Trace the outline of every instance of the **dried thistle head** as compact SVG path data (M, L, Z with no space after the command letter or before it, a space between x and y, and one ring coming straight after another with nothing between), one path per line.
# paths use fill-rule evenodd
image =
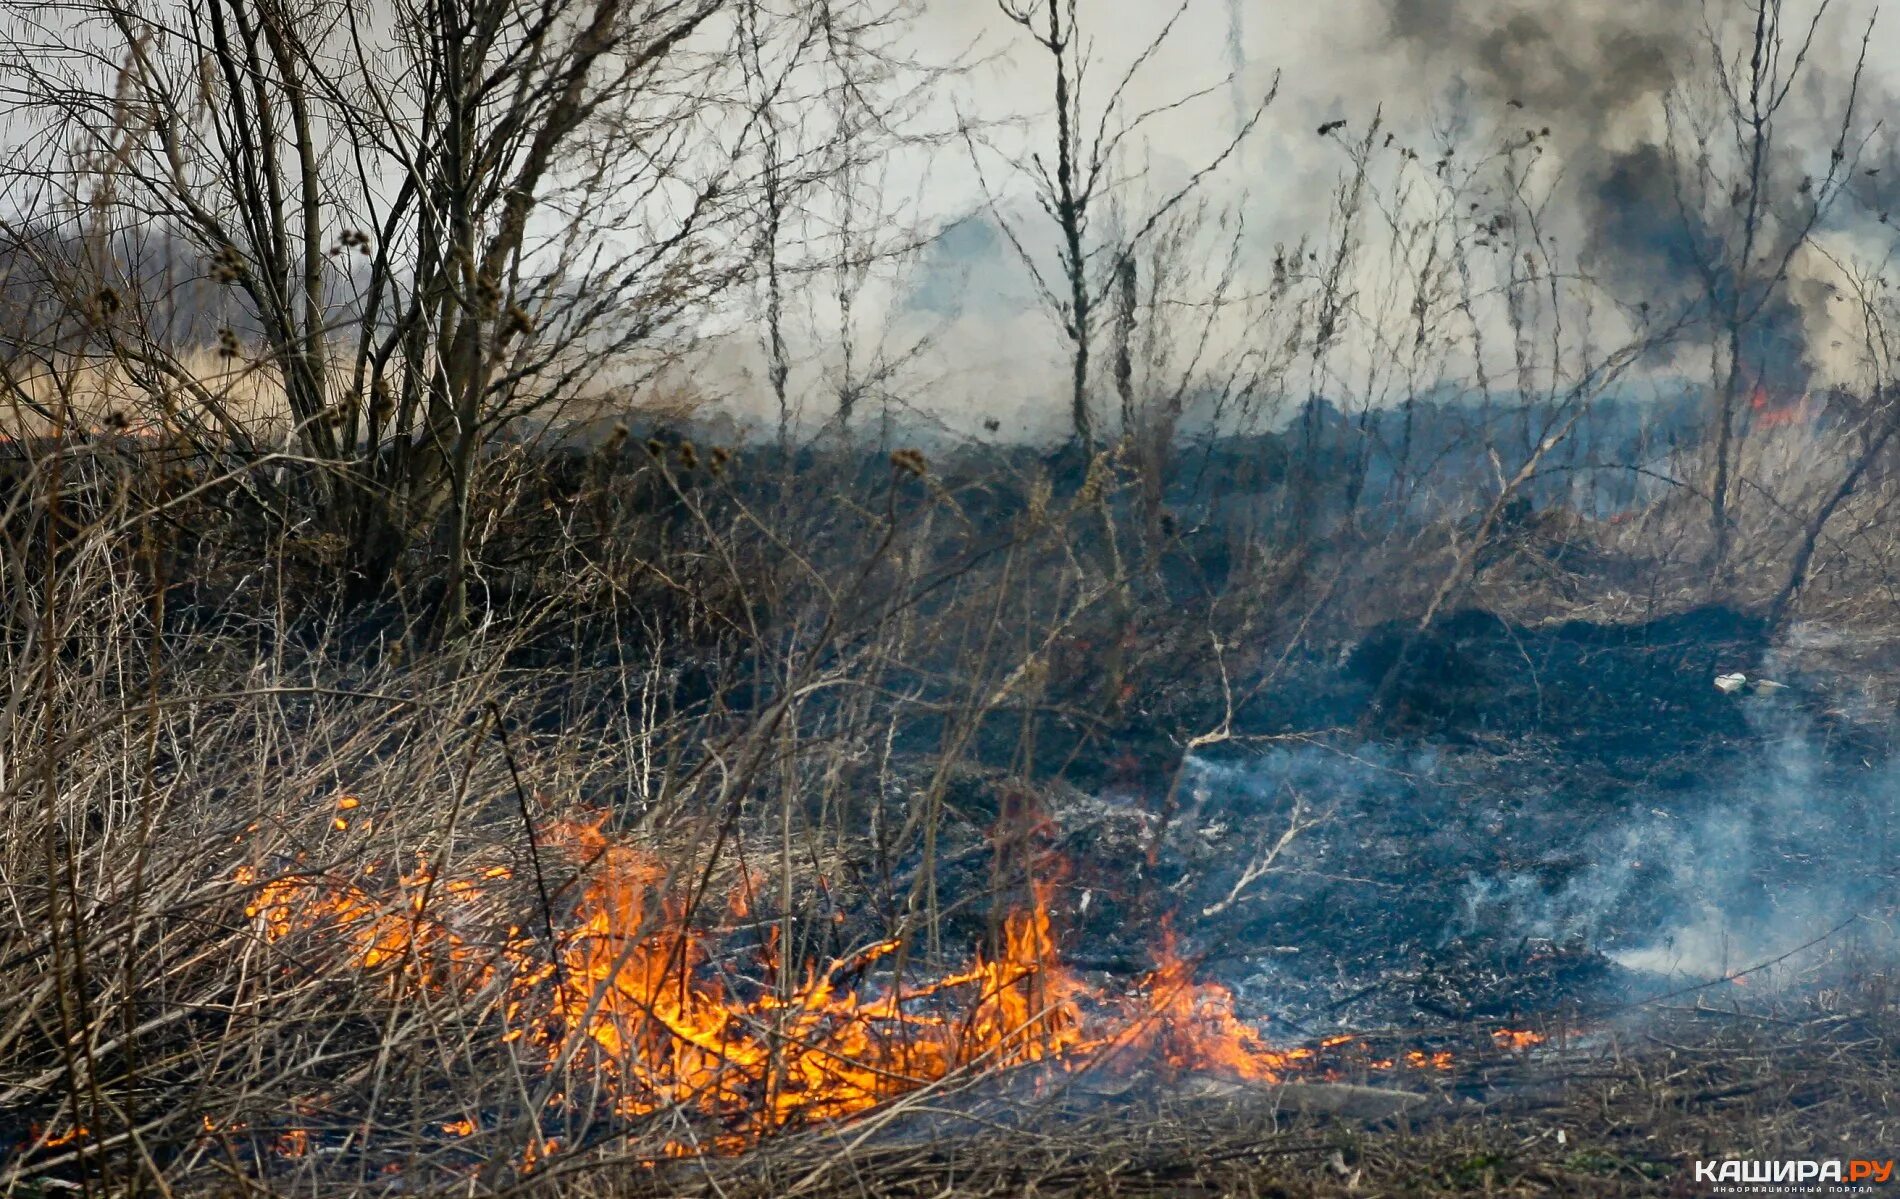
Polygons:
M603 457L616 457L620 452L631 434L628 428L623 422L616 422L611 428L607 437L600 447L600 452Z
M369 412L371 419L380 424L387 420L394 413L394 402L386 379L378 374L372 381L371 390L371 401Z
M715 474L722 473L731 458L731 451L725 446L715 446L711 452L711 471Z
M507 312L507 322L504 329L504 336L512 336L522 334L531 334L535 328L535 323L532 317L519 302L509 304Z
M372 253L369 235L353 229L346 229L339 232L336 244L328 251L331 256L343 256L349 254L352 250L364 256L368 256Z
M889 459L896 470L920 478L928 474L928 463L921 452L913 448L903 448L893 452Z
M682 441L677 448L679 462L686 469L695 469L699 464L699 459L696 447L689 441Z
M240 349L237 336L233 330L227 327L219 329L218 336L218 354L221 358L230 359L236 358L239 354Z
M245 261L235 246L227 242L221 246L212 260L210 274L215 281L228 284L238 282L245 274Z
M648 438L645 443L645 447L649 455L656 459L663 458L666 448L664 442L656 438Z

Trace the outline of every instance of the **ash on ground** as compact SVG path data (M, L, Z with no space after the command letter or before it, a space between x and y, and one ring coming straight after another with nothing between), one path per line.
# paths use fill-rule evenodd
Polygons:
M1039 813L1042 861L1059 863L1056 908L1073 966L1130 979L1149 967L1158 938L1172 935L1203 976L1229 985L1269 1036L1293 1040L1360 1028L1522 1025L1611 1011L1679 987L1798 971L1801 946L1875 941L1898 893L1890 835L1900 783L1889 755L1891 705L1838 635L1807 629L1767 656L1756 622L1723 609L1703 609L1647 623L1517 627L1484 613L1458 613L1405 653L1420 677L1399 682L1392 718L1371 731L1356 717L1388 673L1408 629L1378 629L1354 646L1295 665L1296 676L1240 713L1248 733L1190 754L1133 730L1094 776L1043 782L1026 801L1018 784L975 769L958 776L951 799L967 817L966 844L945 875L950 893L1000 885L984 842L1025 803ZM1712 679L1739 665L1787 683L1759 694L1725 694ZM956 916L981 935L981 904Z

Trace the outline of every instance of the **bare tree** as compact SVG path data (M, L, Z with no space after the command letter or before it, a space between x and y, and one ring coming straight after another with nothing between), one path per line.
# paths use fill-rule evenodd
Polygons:
M1716 397L1710 507L1711 586L1719 586L1730 556L1733 525L1730 511L1744 395L1752 373L1759 382L1767 352L1751 344L1774 307L1785 303L1792 264L1848 184L1859 147L1853 139L1871 21L1853 65L1825 164L1805 170L1791 142L1789 103L1810 65L1829 2L1818 3L1804 27L1789 32L1781 0L1756 0L1742 52L1732 54L1720 29L1708 26L1705 37L1720 114L1714 129L1698 121L1683 91L1675 90L1666 105L1678 208L1694 235L1686 238L1715 335L1710 345ZM1724 141L1734 157L1725 164L1718 146Z
M411 544L424 537L447 562L441 629L460 625L469 581L479 452L504 425L563 405L616 370L623 386L659 366L693 313L751 269L732 226L749 208L743 196L775 173L757 160L765 101L747 90L733 45L745 36L725 0L403 0L391 7L346 0L314 7L237 1L152 9L129 0L86 0L72 16L89 54L61 54L62 29L16 38L0 61L10 100L48 134L21 141L4 167L13 192L36 197L15 222L15 242L72 227L81 215L106 229L106 243L163 242L232 317L219 336L225 357L249 359L280 389L321 522L348 541L351 588L363 596L385 587ZM199 338L164 319L99 321L81 351L107 357L193 440L227 446L236 422L190 362ZM88 264L99 285L132 295L153 282L121 258ZM836 4L796 7L786 24L804 38Z
M993 216L1025 266L1042 301L1057 320L1068 346L1070 423L1073 439L1092 457L1098 436L1090 386L1093 347L1103 306L1122 283L1137 252L1167 217L1231 158L1258 123L1277 93L1278 75L1221 148L1173 190L1106 237L1093 224L1104 206L1142 177L1123 161L1124 143L1157 119L1228 87L1229 78L1146 109L1133 109L1130 91L1171 38L1195 0L1182 0L1135 56L1092 114L1082 87L1090 62L1075 0L997 0L1001 13L1024 31L1046 57L1052 93L1053 125L1048 148L1053 164L1040 151L1007 159L1014 170L1031 181L1037 203L1050 221L1057 240L1055 272L1046 271L1015 224L1002 215L995 192L983 181ZM967 124L964 131L980 176L983 171L976 130Z

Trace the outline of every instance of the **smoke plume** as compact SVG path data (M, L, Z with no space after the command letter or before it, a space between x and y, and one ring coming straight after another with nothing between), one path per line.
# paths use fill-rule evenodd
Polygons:
M1559 883L1536 871L1471 879L1455 933L1491 932L1585 942L1629 968L1669 976L1672 981L1717 979L1767 963L1808 966L1847 943L1891 943L1891 931L1860 916L1880 909L1897 783L1891 764L1850 776L1829 763L1811 722L1782 704L1764 703L1751 715L1766 744L1729 782L1703 795L1660 797L1582 847L1582 863Z
M1754 261L1746 274L1737 270L1747 191L1724 191L1740 167L1720 160L1727 127L1715 127L1715 174L1697 179L1707 147L1665 143L1661 115L1675 88L1674 100L1720 117L1721 99L1710 87L1714 53L1731 54L1728 68L1748 68L1731 55L1746 48L1754 27L1722 26L1722 14L1694 0L1550 5L1536 0L1383 0L1388 39L1433 76L1452 79L1474 101L1496 111L1521 110L1526 122L1548 127L1579 207L1581 265L1620 299L1720 324L1737 311L1748 313L1744 375L1777 390L1803 388L1811 367L1805 335L1812 326L1787 288L1764 287L1757 276L1783 247L1777 228L1797 227L1816 194L1801 179L1824 174L1832 136L1812 136L1818 113L1783 111L1759 202L1762 207ZM1816 52L1802 67L1822 93L1836 91L1830 54ZM1789 15L1786 36L1797 40L1806 30Z

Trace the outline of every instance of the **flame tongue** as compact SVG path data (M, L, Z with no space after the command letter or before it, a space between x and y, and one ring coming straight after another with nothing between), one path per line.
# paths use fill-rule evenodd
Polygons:
M1131 1039L1177 1071L1216 1071L1249 1081L1278 1082L1290 1066L1315 1056L1310 1050L1279 1051L1269 1046L1256 1030L1237 1017L1232 991L1218 984L1194 981L1192 963L1179 955L1177 939L1170 924L1164 923L1156 967L1144 986L1150 1010L1131 1028Z
M786 986L771 930L754 963L778 988L727 984L654 857L585 824L561 823L548 830L547 842L585 870L566 928L550 943L515 928L487 941L471 933L501 909L495 886L512 878L505 866L440 881L423 865L377 896L355 882L294 875L259 883L255 869L241 868L236 880L257 888L247 913L270 941L304 933L336 940L353 966L402 987L501 989L505 1039L539 1047L549 1067L586 1070L623 1118L676 1107L708 1117L730 1132L713 1140L714 1148L736 1149L778 1129L843 1118L954 1074L1041 1062L1138 1061L1268 1083L1315 1056L1313 1049L1276 1050L1238 1016L1227 988L1197 980L1165 927L1155 968L1132 997L1093 987L1063 965L1054 936L1048 883L1031 884L1029 902L1004 918L997 952L956 973L918 984L895 976L878 988L853 982L900 949L896 942L876 943ZM468 1120L442 1125L459 1136L474 1131ZM751 910L742 893L732 903L736 914Z

